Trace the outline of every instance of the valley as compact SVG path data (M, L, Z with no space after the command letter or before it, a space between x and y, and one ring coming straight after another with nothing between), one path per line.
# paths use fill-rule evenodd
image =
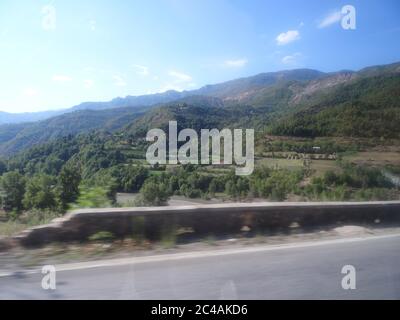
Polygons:
M349 72L325 73L304 69L261 74L181 93L134 98L117 99L119 107L108 108L103 104L89 104L89 110L83 104L79 110L37 122L0 126L0 175L1 202L6 220L0 229L6 234L18 229L18 223L27 226L41 224L74 208L118 206L155 206L166 205L175 199L179 202L203 201L208 202L241 201L343 201L400 200L400 190L396 182L400 174L400 63ZM253 175L241 177L234 174L235 167L227 164L192 165L150 164L146 161L146 151L151 143L145 140L148 131L156 128L167 132L170 121L176 121L178 131L189 128L200 134L201 129L255 129L255 168ZM127 194L127 201L118 201L120 194ZM130 101L143 102L142 106L129 105Z

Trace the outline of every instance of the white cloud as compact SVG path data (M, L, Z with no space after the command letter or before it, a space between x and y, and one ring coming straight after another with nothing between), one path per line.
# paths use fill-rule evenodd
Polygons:
M300 34L298 30L289 30L289 31L279 34L276 39L278 45L285 45L289 43L300 39Z
M224 61L224 65L225 67L236 68L244 67L246 64L247 66L248 60L244 58L242 59L228 60Z
M113 83L117 86L125 86L128 84L125 81L122 77L118 75L114 75L113 78L115 82Z
M137 69L137 74L145 76L148 76L149 74L149 68L145 66L139 65L133 65L133 67Z
M84 86L85 88L89 88L93 87L94 83L94 81L90 79L86 79L85 81L84 79Z
M33 97L38 95L38 91L36 89L32 88L26 88L23 92L23 94L24 96Z
M302 54L300 53L295 53L291 55L288 55L282 58L281 62L286 65L294 65L298 64L298 59L302 57Z
M168 73L171 77L174 77L176 82L179 83L184 83L193 81L191 76L184 73L172 70Z
M336 23L340 21L342 17L342 15L340 11L334 11L328 15L319 23L318 28L324 28Z
M189 75L179 71L174 70L170 70L168 73L169 76L173 78L172 80L163 84L161 88L160 88L155 92L162 93L171 90L182 92L182 91L191 89L192 88L196 87L196 85L193 81L193 78ZM156 79L158 80L159 79L156 75Z
M72 80L72 78L68 76L62 75L54 75L52 79L53 81L60 82L67 82Z

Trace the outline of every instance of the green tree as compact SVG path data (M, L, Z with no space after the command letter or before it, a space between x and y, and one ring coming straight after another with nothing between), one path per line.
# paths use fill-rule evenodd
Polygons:
M26 184L26 190L23 201L23 204L26 209L55 209L57 204L56 197L56 179L53 177L45 174L41 174L35 176L28 180Z
M149 170L141 166L129 166L123 171L123 175L121 178L121 183L125 192L135 192L139 191L142 186L149 175Z
M15 210L20 211L23 207L23 203L22 203L25 191L25 179L20 173L16 171L12 171L4 174L1 178L0 184L2 203L4 210L8 211Z
M143 201L145 205L155 206L159 206L164 205L166 204L169 198L169 196L167 190L168 189L166 185L162 183L158 183L155 179L148 179L143 186L140 191Z
M79 186L81 181L81 177L80 170L67 165L62 168L58 178L58 195L61 207L65 211L68 207L68 205L76 201L79 196Z
M116 201L117 192L119 187L119 184L117 180L119 178L115 178L109 171L105 170L101 170L95 174L91 179L83 181L82 183L86 189L88 189L93 188L93 187L102 189L106 191L106 195L109 200L113 205Z

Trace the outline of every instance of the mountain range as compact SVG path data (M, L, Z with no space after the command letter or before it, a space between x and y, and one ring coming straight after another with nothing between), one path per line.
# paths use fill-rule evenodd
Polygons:
M329 73L308 69L300 69L260 74L204 87L197 90L180 92L172 91L149 95L117 98L107 102L86 102L68 109L44 112L19 114L0 113L0 156L10 156L38 144L44 144L57 138L73 135L89 133L94 130L123 133L135 137L143 137L148 129L167 126L169 120L177 120L181 127L204 128L241 126L279 135L312 136L351 136L400 138L400 62L388 65L369 67L356 72L347 70Z
M185 94L175 91L166 91L168 92L155 94L138 96L128 96L124 98L116 98L107 102L85 102L67 109L43 111L39 112L15 113L0 112L0 124L16 124L26 122L31 122L49 119L52 117L76 111L89 110L101 110L125 107L137 107L153 105L159 103L163 103L175 100L180 98Z
M137 96L128 96L124 98L119 97L107 102L85 102L67 109L43 111L39 112L15 113L0 112L0 124L14 124L26 122L31 122L43 120L56 116L76 111L87 110L101 110L128 107L142 107L171 102L188 96L197 95L217 96L228 97L236 92L251 89L257 86L262 86L271 85L280 80L290 79L303 80L309 80L324 74L313 70L301 70L304 72L298 72L288 71L273 73L263 73L253 77L234 80L215 85L209 85L197 90L179 92L172 90L161 93Z

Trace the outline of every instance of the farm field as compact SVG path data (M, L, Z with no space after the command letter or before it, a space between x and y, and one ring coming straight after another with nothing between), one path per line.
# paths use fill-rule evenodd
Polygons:
M400 166L400 152L388 152L370 151L365 152L358 152L354 154L347 156L343 156L343 160L351 162L355 164L361 164L377 166L391 165Z

